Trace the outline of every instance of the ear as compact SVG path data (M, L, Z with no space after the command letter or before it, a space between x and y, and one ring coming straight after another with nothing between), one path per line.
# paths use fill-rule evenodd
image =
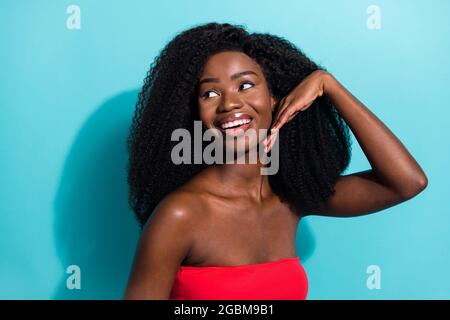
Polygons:
M277 101L272 95L271 97L271 108L272 112L274 112L275 107L277 103Z

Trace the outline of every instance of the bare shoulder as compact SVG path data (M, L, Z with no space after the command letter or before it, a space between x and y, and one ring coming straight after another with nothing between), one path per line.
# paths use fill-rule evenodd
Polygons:
M154 229L159 229L172 230L184 235L184 237L188 237L192 245L193 233L195 233L195 228L199 226L199 221L205 217L205 210L208 206L208 189L205 183L205 170L175 190L162 199L156 207L150 217L145 228Z
M156 207L150 217L143 229L142 234L143 241L147 241L160 242L160 246L162 250L172 249L178 256L177 262L183 261L189 254L193 245L195 227L199 218L198 201L193 193L185 190L177 190L164 197ZM164 243L161 242L164 238Z
M184 188L175 191L163 198L154 210L147 224L154 223L182 224L186 228L190 223L194 223L197 216L198 209L200 206L200 196L191 191ZM152 220L157 221L159 222L152 222Z
M193 244L196 220L198 215L195 197L190 191L176 190L162 199L150 216L142 231L125 295L125 299L168 299L178 269L184 259L189 256Z

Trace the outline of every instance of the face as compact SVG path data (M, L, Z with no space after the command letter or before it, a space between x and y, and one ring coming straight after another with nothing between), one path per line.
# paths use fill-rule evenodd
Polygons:
M259 142L264 138L258 134L260 129L269 129L272 121L272 113L275 107L276 101L271 95L261 68L252 58L241 52L225 51L211 56L206 63L202 74L200 78L198 96L199 114L204 126L209 129L219 129L224 137L234 136L232 140L241 138L243 133L250 129L255 131ZM245 146L246 151L255 146L257 142L246 139Z

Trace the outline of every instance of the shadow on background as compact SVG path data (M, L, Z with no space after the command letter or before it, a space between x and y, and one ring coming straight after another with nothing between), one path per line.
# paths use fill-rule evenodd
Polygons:
M127 202L128 190L126 179L126 171L127 159L126 140L138 92L137 89L123 93L112 98L98 108L83 125L78 134L66 159L54 202L55 221L54 230L56 249L62 265L62 277L54 294L54 299L122 299L128 278L139 234L139 227ZM68 265L78 265L81 270L81 289L68 290L66 286L66 280L70 275L65 273Z
M88 119L79 132L65 162L60 182L54 202L54 210L55 214L54 231L57 253L61 261L63 272L53 299L121 299L125 290L139 234L139 227L127 202L128 190L126 179L126 169L127 159L126 140L138 93L136 89L114 97L99 107L95 113ZM306 222L302 220L299 226L297 241L298 256L304 261L312 254L314 246L313 236ZM81 289L68 290L65 282L69 276L65 271L69 265L78 265L81 270Z

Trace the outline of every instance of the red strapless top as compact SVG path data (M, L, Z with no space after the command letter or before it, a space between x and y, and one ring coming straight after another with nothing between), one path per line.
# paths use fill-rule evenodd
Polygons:
M308 289L308 282L306 273L298 257L281 259L264 263L233 266L180 266L175 278L169 300L306 300Z

